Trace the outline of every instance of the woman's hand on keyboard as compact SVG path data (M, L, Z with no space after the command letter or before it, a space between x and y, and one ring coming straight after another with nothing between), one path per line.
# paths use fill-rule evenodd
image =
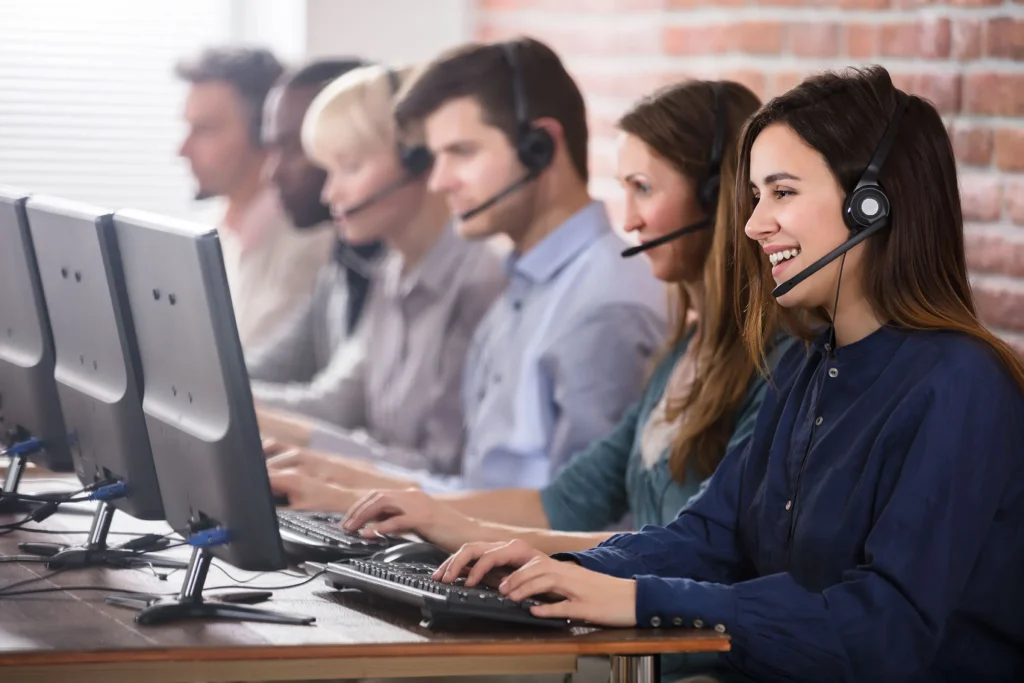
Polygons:
M466 585L471 587L480 582L488 572L500 567L520 567L532 560L546 555L521 539L508 542L476 542L463 545L460 549L440 566L433 576L437 581L452 582L462 575L466 568L473 564L466 578Z
M391 535L412 531L429 541L448 550L454 550L473 538L479 538L478 522L416 488L401 490L373 491L354 504L347 514L343 527L354 532L367 525L361 533L365 536L372 536L376 533Z
M501 582L498 589L503 595L517 602L536 596L555 595L565 598L556 602L532 606L529 611L536 617L576 619L602 625L618 627L635 627L636 581L613 577L588 570L574 563L555 560L520 539L505 543L472 543L466 545L439 567L433 579L453 583L471 562L475 562L465 581L466 586L476 585L491 571L501 567L520 567Z

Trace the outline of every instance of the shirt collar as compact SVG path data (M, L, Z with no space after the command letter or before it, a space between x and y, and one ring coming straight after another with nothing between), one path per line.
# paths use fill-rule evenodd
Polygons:
M454 223L447 222L438 239L416 266L403 274L401 257L395 254L390 259L386 289L390 295L404 298L418 288L433 294L443 291L463 252L461 240L455 233Z
M854 362L873 357L890 357L906 338L906 332L890 324L884 324L877 330L862 339L850 344L834 349L835 359L840 362ZM814 346L820 351L828 355L826 347L830 342L831 331L827 328L815 339Z
M550 280L582 251L597 239L612 229L604 203L598 200L593 200L570 217L530 250L521 255L514 253L510 255L507 267L510 272L521 276L534 283L542 283Z

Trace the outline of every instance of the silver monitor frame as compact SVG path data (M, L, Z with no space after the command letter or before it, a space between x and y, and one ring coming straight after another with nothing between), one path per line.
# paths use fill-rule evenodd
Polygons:
M217 231L204 226L140 211L118 211L114 219L146 382L143 403L168 524L186 536L196 525L221 527L228 535L228 543L209 548L210 554L239 568L254 571L274 571L288 566L281 539L243 354L237 329Z
M84 487L107 481L124 482L127 496L110 500L109 505L142 520L163 520L164 512L142 406L143 377L111 211L46 195L30 197L25 207L40 279L46 300L56 357L54 374L76 473Z
M54 375L55 354L45 301L34 256L32 241L25 214L25 202L30 193L0 185L0 446L6 447L17 441L30 437L40 439L44 448L29 458L44 469L59 472L71 471L73 466Z

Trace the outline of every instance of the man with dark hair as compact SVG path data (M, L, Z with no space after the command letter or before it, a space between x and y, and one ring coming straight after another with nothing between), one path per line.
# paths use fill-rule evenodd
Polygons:
M177 65L176 74L190 84L184 114L189 130L179 154L187 159L197 184L196 198L224 197L227 211L218 227L240 339L246 351L270 338L280 325L310 298L317 270L329 260L334 239L333 231L319 227L298 231L283 213L277 193L267 183L263 170L268 156L260 138L264 101L284 69L268 50L232 47L208 49L196 58Z
M253 352L247 360L254 398L269 401L298 412L306 411L326 394L320 380L332 359L341 356L361 316L374 274L384 253L384 245L377 243L352 247L337 238L332 260L319 271L312 298L281 330ZM328 84L348 72L367 64L364 60L350 58L316 61L282 77L267 97L263 125L263 143L268 152L267 175L276 187L285 209L299 229L326 224L328 230L334 230L330 208L320 200L327 173L308 159L302 147L301 134L303 119L312 101Z
M429 182L430 190L444 194L463 237L481 239L503 234L515 247L508 265L509 285L478 326L464 369L462 399L467 432L461 476L444 479L381 465L373 473L364 465L350 466L330 455L332 476L339 485L354 489L405 486L412 480L430 491L544 486L577 452L611 432L628 406L638 398L652 352L666 342L668 305L665 291L644 262L619 257L627 243L613 231L603 204L590 198L587 187L587 124L583 96L553 50L534 40L524 39L506 44L463 46L437 57L402 93L395 110L400 126L421 128L435 160ZM303 468L303 461L318 462L318 454L300 450L276 459L271 466ZM344 451L344 446L321 443L316 448Z

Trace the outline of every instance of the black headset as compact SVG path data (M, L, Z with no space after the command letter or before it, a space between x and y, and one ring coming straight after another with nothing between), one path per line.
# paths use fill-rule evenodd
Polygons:
M899 125L909 103L908 95L897 89L896 93L897 101L896 108L872 158L852 191L848 194L843 207L843 219L854 236L877 221L887 221L891 207L888 197L878 182L879 173L895 140Z
M396 144L398 158L408 178L413 179L419 177L429 170L433 164L433 156L427 147L423 145L408 147L399 140ZM401 86L399 73L393 68L388 67L387 73L392 99L396 98Z
M516 139L515 143L518 159L533 177L538 175L552 162L555 151L555 140L545 128L535 126L530 118L519 57L518 42L508 41L500 44L510 68L513 100L516 122Z
M722 84L717 81L713 81L708 84L712 91L715 114L715 131L704 175L698 186L698 199L703 210L710 215L717 207L720 192L721 178L721 169L724 153L727 117L724 108L722 94Z
M843 219L850 232L850 237L843 243L773 290L771 295L777 298L784 295L816 272L871 236L889 225L891 205L885 192L878 182L879 173L895 141L901 122L910 103L910 96L899 90L895 90L897 103L881 139L866 168L852 191L848 193L843 206Z

